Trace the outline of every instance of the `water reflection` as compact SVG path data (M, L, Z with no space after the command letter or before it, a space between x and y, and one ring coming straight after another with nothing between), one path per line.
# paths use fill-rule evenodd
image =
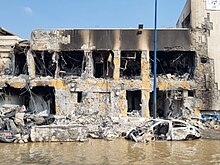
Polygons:
M79 143L81 142L63 143L39 143L17 144L8 144L0 143L0 147L1 151L0 160L1 160L0 164L31 164L35 165L40 164L64 164L62 165L69 164L140 164L150 164L154 165L159 164L220 164L220 141L195 140L193 141L175 141L177 142L166 141L152 142L147 144L130 142L123 139L118 139L113 141L95 140L90 140L89 142Z

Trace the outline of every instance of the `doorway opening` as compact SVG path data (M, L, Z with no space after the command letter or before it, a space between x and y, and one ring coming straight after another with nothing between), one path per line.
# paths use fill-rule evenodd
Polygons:
M127 107L128 107L127 111L127 115L130 116L135 116L140 117L141 115L141 103L142 105L141 98L141 90L137 90L133 91L126 91Z

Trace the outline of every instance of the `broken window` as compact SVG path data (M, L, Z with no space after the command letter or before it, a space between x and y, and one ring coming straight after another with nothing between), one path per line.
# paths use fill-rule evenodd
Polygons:
M157 91L157 110L156 115L161 118L174 117L178 117L182 115L181 107L183 107L183 91L179 91L174 90L176 91ZM149 105L150 111L150 116L153 116L153 92L151 92L150 97Z
M127 111L127 115L130 116L141 116L141 90L136 90L134 91L126 91L126 96L128 108Z
M187 127L185 123L176 121L172 121L174 122L172 124L173 128L186 127Z
M73 92L72 93L72 99L70 99L74 102L72 103L81 103L83 100L82 101L83 97L82 91L75 91Z
M13 73L15 76L19 76L20 74L24 74L28 75L28 71L27 62L26 54L29 48L29 42L25 40L26 41L22 41L15 45L14 49L13 50L13 56L14 54L13 59L14 60L13 67Z
M16 106L20 106L24 105L28 111L35 113L43 112L43 111L47 114L55 114L55 101L54 88L52 87L34 87L31 89L22 88L22 89L13 88L9 86L4 88L0 91L1 93L1 100L0 105L4 107L4 106L11 107Z
M154 135L156 139L161 140L165 140L167 137L166 136L169 131L169 125L170 125L168 121L165 121L161 122L160 124L160 122L155 125L154 124L153 131Z
M194 97L195 95L195 91L193 90L188 90L188 97Z
M94 77L97 78L113 78L114 67L113 58L114 60L114 55L112 51L93 51L92 55L94 63Z
M194 75L195 63L195 52L185 51L169 51L171 52L158 51L157 54L157 74L160 75L164 75L168 77L169 74L171 78L176 77L187 79L186 80L192 79ZM151 64L151 68L154 68L154 52L151 51L150 54ZM151 73L153 76L153 69L151 69Z
M54 58L53 57L53 53L49 53L48 51L37 51L33 52L33 53L35 64L36 75L45 76L49 76L53 77L55 76L56 66L56 62Z
M85 69L84 54L84 52L82 51L63 51L60 53L59 62L59 66L60 70L59 72L61 77L66 76L81 76L81 75Z
M77 103L81 103L82 101L82 92L77 92Z
M134 78L132 79L137 79L141 77L141 51L121 51L120 68L120 77L128 78L129 79Z
M15 76L19 76L20 74L24 74L28 75L27 63L26 62L26 57L25 53L21 53L19 54L15 54L15 58L14 69L14 74Z

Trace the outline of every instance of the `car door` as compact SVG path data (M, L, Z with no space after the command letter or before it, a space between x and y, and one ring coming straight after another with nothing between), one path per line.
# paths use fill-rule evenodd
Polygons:
M171 132L172 136L172 140L185 140L187 136L188 132L187 124L181 121L172 121L172 128Z

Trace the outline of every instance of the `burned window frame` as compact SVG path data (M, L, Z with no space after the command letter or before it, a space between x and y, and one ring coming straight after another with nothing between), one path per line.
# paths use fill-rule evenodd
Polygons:
M29 41L25 40L24 40L22 41L21 41L15 44L11 53L12 55L12 61L13 65L12 63L12 73L14 76L18 76L22 74L27 75L29 75L28 69L27 58L27 53L30 48L30 44ZM8 72L7 74L9 74Z
M73 51L63 51L59 52L58 66L59 68L59 77L70 77L68 76L75 77L80 77L85 70L85 55L83 50L75 50Z
M142 68L141 67L141 61L142 51L136 50L123 50L121 51L120 60L120 76L121 78L130 79L141 79Z
M157 76L164 75L168 75L168 74L172 75L176 77L183 78L187 80L191 80L194 78L194 74L196 66L196 52L194 51L157 51ZM151 72L150 76L153 77L154 59L154 52L152 51L151 50L149 54L150 58L150 62Z
M92 53L93 65L94 69L93 76L96 78L102 78L106 79L113 78L114 72L114 55L113 51L109 50L93 50ZM103 68L99 68L99 73L97 68L98 63L101 66L98 66Z
M57 62L56 59L52 58L54 57L52 52L46 51L32 51L34 59L35 65L35 73L37 76L41 76L45 77L49 76L51 77L55 77L56 67L57 67L56 62Z

